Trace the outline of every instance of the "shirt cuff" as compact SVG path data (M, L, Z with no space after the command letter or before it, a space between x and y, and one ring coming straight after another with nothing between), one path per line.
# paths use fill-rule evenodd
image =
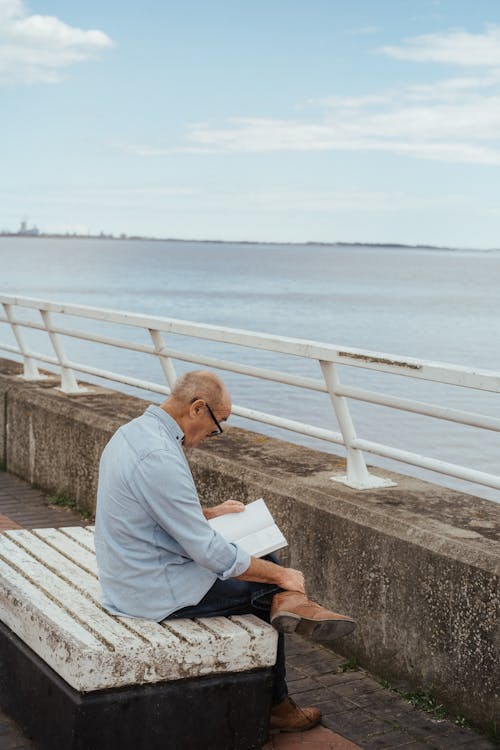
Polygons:
M235 551L235 558L231 566L226 570L218 575L219 580L224 580L236 577L244 573L248 568L250 566L251 558L250 554L240 547L232 543L230 545Z

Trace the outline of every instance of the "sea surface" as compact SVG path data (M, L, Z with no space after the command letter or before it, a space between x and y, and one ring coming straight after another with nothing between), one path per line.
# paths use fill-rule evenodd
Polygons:
M392 247L207 243L171 241L11 238L0 238L0 292L182 319L323 342L341 347L360 348L382 353L441 361L478 369L500 371L500 251L419 249ZM358 402L349 402L357 436L495 474L500 474L500 434ZM226 377L236 404L335 430L339 429L327 395L228 373ZM343 366L338 369L342 383L500 417L500 395ZM170 336L166 341L175 348L314 377L322 377L318 363L256 350ZM160 364L149 356L65 338L68 355L79 362L163 383ZM500 492L368 455L367 461L498 501ZM150 344L147 333L70 317L64 325ZM340 454L341 448L235 417L233 423ZM35 351L50 353L50 345L43 334L25 332L26 339ZM0 343L15 344L11 333L4 323L0 328ZM190 367L178 362L178 373ZM123 385L124 391L146 395ZM145 396L158 403L162 396Z

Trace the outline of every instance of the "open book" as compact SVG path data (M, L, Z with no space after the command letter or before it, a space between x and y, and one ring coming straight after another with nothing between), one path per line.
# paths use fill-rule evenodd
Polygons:
M287 541L276 524L264 500L261 498L248 504L242 512L227 514L209 520L210 525L230 542L234 542L253 556L260 557L281 548L287 546Z

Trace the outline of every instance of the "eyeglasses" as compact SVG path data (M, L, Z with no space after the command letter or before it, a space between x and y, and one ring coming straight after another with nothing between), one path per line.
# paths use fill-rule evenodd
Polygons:
M205 400L205 405L211 417L217 428L217 430L212 431L209 436L216 436L223 433L223 430L213 411L207 402ZM190 402L193 403L198 400L204 400L196 397Z
M212 431L209 436L215 436L223 433L223 430L219 422L215 416L214 413L211 408L207 402L205 402L206 407L211 417L217 428L217 430Z

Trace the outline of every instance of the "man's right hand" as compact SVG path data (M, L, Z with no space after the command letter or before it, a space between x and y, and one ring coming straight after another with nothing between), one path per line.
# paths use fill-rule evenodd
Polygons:
M296 591L305 594L305 584L303 572L290 568L281 568L281 574L282 580L280 580L278 585L285 590Z
M305 594L305 586L303 572L290 568L285 568L268 560L252 557L249 567L245 572L236 578L242 580L275 584L284 590L295 591Z

